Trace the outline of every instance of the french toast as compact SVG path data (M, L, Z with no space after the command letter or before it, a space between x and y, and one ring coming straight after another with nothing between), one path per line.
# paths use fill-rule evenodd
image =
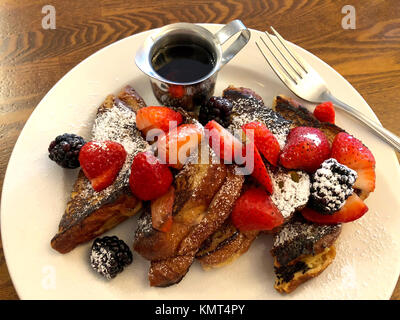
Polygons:
M144 101L132 87L128 86L119 93L118 98L110 94L98 109L92 130L92 140L102 141L109 140L117 142L123 145L127 153L125 162L114 182L109 187L97 193L81 169L72 190L70 199L67 204L65 212L60 222L58 231L51 241L51 246L61 253L67 253L80 244L89 241L137 213L142 207L142 202L131 193L128 183L131 162L135 154L147 148L147 144L135 126L135 111L145 106Z
M261 97L252 90L248 88L230 86L223 91L223 97L231 101L233 107L230 130L238 129L244 124L253 121L258 121L264 123L276 137L280 145L284 145L288 133L292 125L292 121L286 119L272 109L265 106ZM236 229L230 221L208 239L196 256L204 269L223 266L233 261L246 252L257 237L259 232L242 232ZM305 173L301 171L287 170L283 168L274 168L266 163L270 175L274 186L274 192L271 199L284 216L287 222L295 211L303 208L308 201L309 191L309 176Z
M209 163L202 163L198 161L199 153L193 155L177 175L175 180L176 196L173 209L173 223L170 232L160 232L152 228L149 212L145 212L140 218L138 229L135 234L134 249L145 258L151 261L149 275L150 285L162 287L171 285L180 281L187 272L195 257L196 253L204 241L223 224L230 213L234 202L240 194L244 178L235 174L233 166L228 166L219 163L209 148Z
M297 215L276 232L273 238L273 247L270 252L274 258L274 267L277 278L275 283L275 287L278 291L289 293L293 291L297 286L322 272L332 262L335 257L335 252L334 243L339 236L342 228L341 224L333 225L319 225L306 221L301 215Z

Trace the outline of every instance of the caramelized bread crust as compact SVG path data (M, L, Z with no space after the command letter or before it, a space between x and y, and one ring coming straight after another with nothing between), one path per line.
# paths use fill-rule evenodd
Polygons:
M60 222L58 232L51 241L51 246L61 253L67 253L80 244L88 241L105 232L139 211L142 206L141 201L134 197L127 185L130 169L130 164L135 154L147 147L147 143L142 139L139 132L134 126L135 118L134 110L145 105L143 101L132 87L126 86L117 97L109 95L98 109L93 130L95 134L97 125L113 125L117 126L122 117L130 126L116 130L112 130L108 133L99 128L99 135L106 140L113 140L123 144L128 140L128 144L135 141L134 150L127 150L128 154L124 165L112 185L99 192L94 191L89 181L81 170L71 192L71 198L67 204L65 212ZM106 124L102 124L103 118ZM92 138L96 139L96 135Z
M319 128L320 130L324 132L331 144L337 134L341 132L345 132L343 129L333 124L326 122L320 122L312 113L302 106L295 100L284 96L285 95L280 95L274 98L273 104L273 108L278 112L285 118L292 121L292 128L296 127L303 126Z
M203 244L201 250L196 255L196 257L201 264L203 269L207 270L224 266L231 263L243 254L248 251L253 241L257 238L259 231L255 231L241 232L235 228L230 220L229 220Z
M317 255L309 255L303 258L292 265L284 266L279 267L275 265L275 271L277 278L274 286L276 290L282 293L290 293L296 289L301 284L319 275L332 263L336 255L336 250L334 246L332 246L325 249Z
M240 175L236 175L233 166L229 166L226 170L226 177L218 191L213 198L206 211L201 217L201 220L192 220L192 226L187 235L183 238L175 252L174 256L158 261L153 261L149 273L150 284L153 286L165 286L174 284L178 281L185 275L202 243L224 223L231 211L234 203L239 196L244 181L244 177ZM184 216L192 216L192 212L184 210L186 214L179 218L186 220ZM172 262L179 261L179 268ZM175 216L174 217L174 225L175 223Z

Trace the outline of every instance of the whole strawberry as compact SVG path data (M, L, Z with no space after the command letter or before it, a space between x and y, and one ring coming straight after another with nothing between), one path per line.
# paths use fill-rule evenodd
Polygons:
M85 175L90 181L94 190L98 192L104 189L113 183L125 161L127 154L123 146L117 142L111 141L90 141L81 148L79 155L79 160L82 169Z
M132 193L140 199L143 200L154 200L167 193L173 181L173 177L171 172L167 165L161 163L159 159L149 152L141 152L134 157L131 168L131 172L129 182Z
M287 169L300 169L311 173L316 171L320 166L322 162L330 157L330 145L324 133L320 129L309 127L296 127L290 131L287 140L287 142L280 156L280 164Z

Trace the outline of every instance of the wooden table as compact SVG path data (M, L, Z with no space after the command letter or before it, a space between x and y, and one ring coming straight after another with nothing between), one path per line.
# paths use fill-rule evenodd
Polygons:
M75 65L96 51L118 40L142 31L179 21L196 22L226 23L234 19L240 19L250 28L264 30L272 24L289 40L301 46L326 61L348 80L365 98L385 127L400 136L400 5L397 0L378 0L370 1L354 0L349 2L356 8L356 29L342 29L342 9L349 1L337 0L316 1L312 0L232 0L226 1L204 0L137 0L133 1L111 0L64 1L60 0L3 0L0 9L0 180L1 189L10 154L21 130L34 108L52 86ZM0 299L18 299L9 276L4 256L1 250L0 255ZM49 4L56 8L56 29L42 29L42 7ZM400 281L393 294L392 299L400 299Z

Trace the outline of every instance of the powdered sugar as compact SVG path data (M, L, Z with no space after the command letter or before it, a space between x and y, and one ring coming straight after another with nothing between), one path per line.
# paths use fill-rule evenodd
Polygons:
M108 272L111 268L111 264L110 262L114 259L113 254L114 253L109 250L105 250L107 249L101 247L97 250L93 249L91 250L90 259L91 265L94 270L101 274L109 280L112 278L110 273Z
M330 234L337 231L337 229L342 227L339 225L320 225L306 222L298 221L295 222L290 222L284 225L280 231L274 236L274 241L273 246L277 247L281 245L286 245L297 239L302 238L304 242L304 240L310 240L314 243L328 234Z
M245 124L254 121L258 121L264 123L277 139L282 150L285 144L287 136L290 130L291 121L285 119L279 114L263 104L263 103L256 99L250 98L242 98L237 100L232 100L233 108L232 114L233 112L232 122L229 129L233 130L241 128Z
M271 198L273 202L281 212L284 218L288 218L296 209L303 206L307 203L310 193L310 179L307 173L300 171L285 172L282 168L277 170L270 170L270 174L273 185L274 191Z

